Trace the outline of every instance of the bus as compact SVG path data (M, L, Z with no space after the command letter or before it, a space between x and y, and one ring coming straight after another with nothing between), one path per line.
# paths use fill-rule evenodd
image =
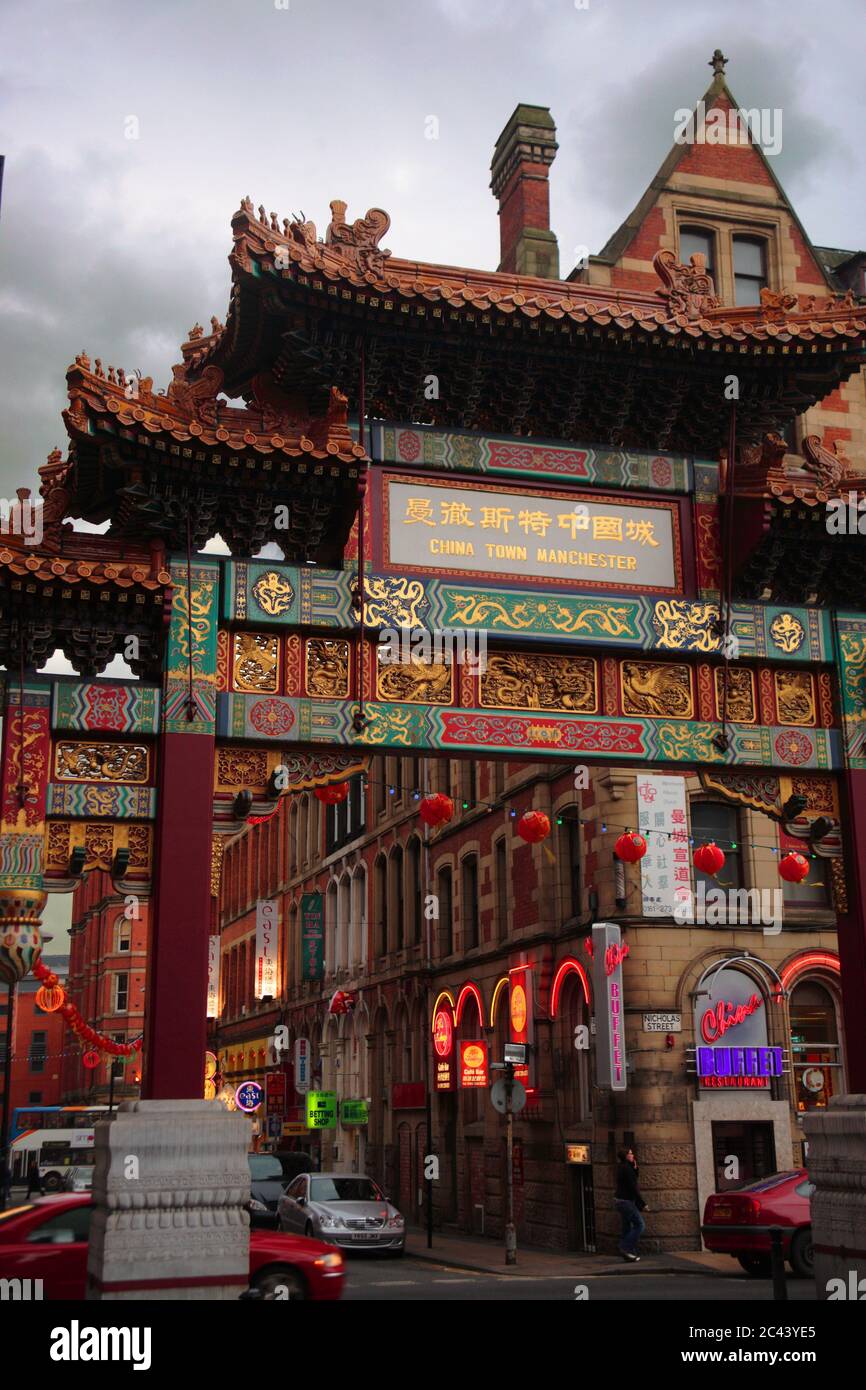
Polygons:
M38 1160L38 1172L45 1192L49 1193L63 1190L76 1191L89 1191L92 1187L95 1153L94 1147L76 1147L68 1144L51 1142L42 1145Z
M108 1106L56 1106L17 1107L13 1111L10 1144L10 1157L13 1182L25 1182L31 1160L36 1159L42 1169L41 1155L43 1149L72 1151L93 1150L95 1123L108 1114Z

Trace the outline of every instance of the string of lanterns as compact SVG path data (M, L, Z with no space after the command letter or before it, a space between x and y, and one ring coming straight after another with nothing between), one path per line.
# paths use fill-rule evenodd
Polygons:
M102 1060L101 1053L122 1057L131 1058L141 1051L143 1041L140 1037L130 1042L120 1043L89 1026L75 1004L68 999L57 975L40 959L33 967L33 974L41 983L35 997L37 1006L45 1013L59 1012L72 1031L86 1047L82 1057L83 1065L89 1069L95 1068Z
M727 862L725 852L713 841L707 841L694 851L693 860L695 868L710 877L715 878ZM618 858L627 863L638 863L648 852L647 842L643 835L629 830L617 838L613 849ZM779 874L787 882L802 883L808 875L810 866L807 858L798 852L789 852L783 856L778 865Z
M454 814L454 799L441 792L423 794L416 787L411 794L419 802L419 816L426 825L436 828L450 822ZM511 809L511 818L517 818L516 832L526 843L537 844L549 837L551 830L551 819L541 810L527 810L518 817L517 810ZM638 863L648 852L648 844L643 835L628 828L617 838L614 848L615 855L625 863ZM714 840L701 845L694 851L693 860L695 868L711 877L716 877L726 862L725 853ZM787 882L802 883L809 874L809 859L797 852L787 852L778 864L779 875ZM314 788L314 795L322 805L335 806L347 801L350 793L350 783L345 781ZM494 810L499 803L463 802L461 808ZM652 829L652 834L670 836L684 832ZM271 817L254 817L250 823L258 823ZM602 834L607 831L607 823L601 821ZM730 841L729 848L737 849L737 841ZM389 793L395 794L395 787L389 784ZM559 815L556 819L557 826L564 822ZM688 837L690 845L695 843L693 837ZM369 784L372 780L365 776L364 781Z

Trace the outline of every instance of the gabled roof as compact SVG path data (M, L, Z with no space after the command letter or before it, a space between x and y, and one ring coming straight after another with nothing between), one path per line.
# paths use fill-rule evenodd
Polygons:
M598 254L590 259L606 264L614 264L622 257L658 200L659 194L670 187L670 179L691 148L689 144L675 142L636 206L611 236ZM782 203L796 225L808 250L830 289L837 289L825 263L818 254L763 149L754 140L749 131L749 144L776 190ZM725 80L723 66L726 61L717 50L709 64L715 68L713 80L694 108L696 113L703 102L708 112L715 107L728 107L738 110L742 109Z

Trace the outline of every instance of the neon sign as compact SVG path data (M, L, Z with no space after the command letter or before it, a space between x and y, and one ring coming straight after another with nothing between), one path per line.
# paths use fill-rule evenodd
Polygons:
M453 1030L450 1013L440 1009L435 1016L433 1034L435 1050L438 1056L444 1058L449 1056L452 1050Z
M736 1005L730 1002L721 1001L712 1009L706 1011L702 1018L700 1028L701 1034L707 1044L722 1038L731 1028L740 1024L761 1006L762 1000L759 995L753 993L746 1003Z
M781 1047L723 1047L698 1047L697 1052L697 1070L703 1084L716 1087L733 1086L739 1087L766 1086L770 1077L782 1076L783 1070L783 1053Z
M608 947L605 952L605 971L607 976L612 976L617 969L629 954L629 947L627 943L623 945L613 945Z

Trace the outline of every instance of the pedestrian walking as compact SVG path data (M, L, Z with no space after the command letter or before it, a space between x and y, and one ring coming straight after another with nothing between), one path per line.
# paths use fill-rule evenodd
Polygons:
M620 1215L622 1223L622 1236L618 1247L626 1262L638 1262L640 1258L636 1250L646 1226L642 1213L648 1209L641 1195L638 1183L639 1172L633 1149L619 1150L615 1195L615 1206Z
M27 1174L27 1186L26 1199L29 1200L35 1189L40 1195L44 1195L44 1186L39 1172L38 1163L36 1158L32 1158L29 1163Z

